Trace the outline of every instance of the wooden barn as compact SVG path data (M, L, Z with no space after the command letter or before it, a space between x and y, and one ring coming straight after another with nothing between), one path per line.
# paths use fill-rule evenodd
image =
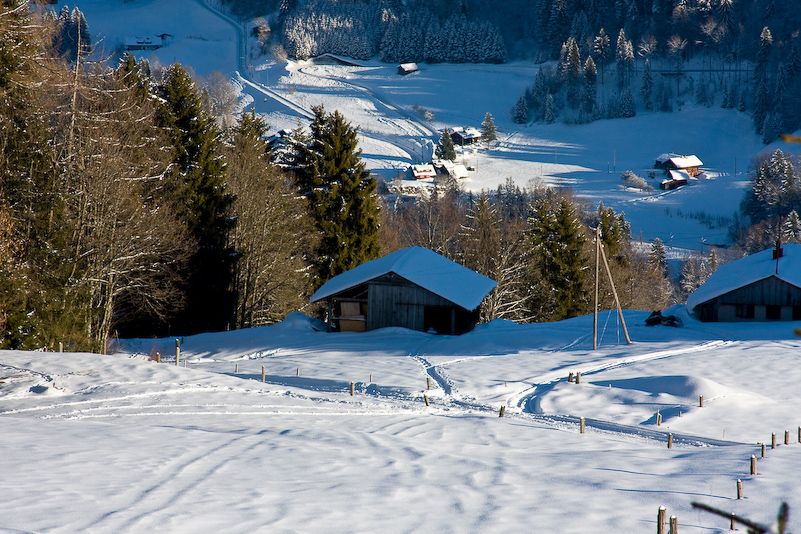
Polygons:
M789 244L775 249L765 250L747 257L720 266L703 285L688 297L686 309L696 314L701 321L733 322L738 321L782 321L801 320L801 245Z
M327 301L327 323L329 331L363 331L392 326L450 335L468 332L478 323L480 305L486 295L496 286L496 282L458 264L430 250L416 246L400 250L376 260L370 261L328 280L311 298L311 302Z

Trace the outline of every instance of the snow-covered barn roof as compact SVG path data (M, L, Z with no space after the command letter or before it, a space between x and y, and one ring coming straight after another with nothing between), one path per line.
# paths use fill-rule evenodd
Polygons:
M670 163L678 169L684 169L694 167L700 167L702 164L701 160L695 155L688 156L684 156L672 157L669 159Z
M497 284L492 280L444 257L437 253L419 246L402 249L378 259L367 262L329 280L310 298L311 302L316 302L389 273L393 273L469 311L476 309L484 298Z
M773 259L773 253L775 249L764 250L741 259L721 265L710 277L707 281L687 298L687 309L692 310L697 306L739 288L774 276L778 279L797 287L801 288L801 245L795 244L787 244L782 246L783 256L778 259L778 273L777 269L777 260Z
M691 178L688 172L684 170L668 170L669 181L683 181L687 182Z

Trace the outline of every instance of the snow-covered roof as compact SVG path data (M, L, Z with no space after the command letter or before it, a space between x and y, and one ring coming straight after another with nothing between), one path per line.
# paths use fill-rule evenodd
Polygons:
M467 310L475 310L483 299L497 284L492 280L444 257L437 253L419 246L414 246L397 251L381 258L364 263L327 281L311 298L311 302L316 302L389 273L393 273Z
M467 168L462 164L455 164L452 169L449 169L449 173L455 178L459 179L468 178L468 173Z
M418 165L411 165L411 171L413 176L418 179L432 177L436 175L435 167L431 164L420 164Z
M671 157L669 160L672 165L679 169L684 169L694 167L699 167L703 164L700 159L694 155L689 156Z
M688 172L684 170L668 170L669 181L687 181L691 178Z
M698 305L745 286L768 278L772 276L797 287L801 288L801 245L795 244L787 244L782 246L783 256L778 259L778 273L777 269L777 260L773 259L773 249L764 250L741 259L721 265L710 277L707 281L687 298L687 309L692 310Z

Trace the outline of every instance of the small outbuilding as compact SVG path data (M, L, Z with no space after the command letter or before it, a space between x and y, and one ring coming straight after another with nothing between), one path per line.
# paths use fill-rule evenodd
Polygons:
M407 75L419 71L419 66L415 63L404 63L399 65L397 70L398 74L403 75Z
M733 322L738 321L780 321L801 320L801 244L788 244L777 248L762 251L744 258L721 265L704 284L687 298L687 309L696 314L701 321Z
M329 330L362 331L394 326L429 332L454 335L468 332L478 323L480 306L484 298L497 284L492 280L427 249L416 246L400 250L378 259L367 262L328 281L311 297L311 302L327 301L327 322Z

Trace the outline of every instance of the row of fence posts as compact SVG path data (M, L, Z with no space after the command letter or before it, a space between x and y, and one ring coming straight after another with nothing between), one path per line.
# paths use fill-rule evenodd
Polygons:
M665 507L660 507L658 512L657 523L657 534L678 534L678 524L676 515L669 518L669 531L668 527L667 512ZM581 383L581 371L568 373L568 382L579 384ZM737 479L736 484L736 491L737 499L744 499L744 489L742 479ZM757 475L757 457L751 454L750 463L750 473L752 476ZM584 434L586 430L585 417L579 417L579 433ZM777 445L777 435L774 431L771 436L771 449L775 449ZM730 520L730 530L735 530L735 524L737 520L736 514L732 513ZM667 448L671 450L673 443L673 434L668 432L667 439ZM784 436L784 445L790 445L790 431L785 429ZM760 442L761 448L761 457L766 459L766 444ZM656 425L661 427L662 417L661 413L657 411L656 418ZM699 407L704 408L704 398L702 394L699 398ZM797 430L798 434L797 439L798 443L801 443L801 425ZM724 434L725 439L725 429Z

